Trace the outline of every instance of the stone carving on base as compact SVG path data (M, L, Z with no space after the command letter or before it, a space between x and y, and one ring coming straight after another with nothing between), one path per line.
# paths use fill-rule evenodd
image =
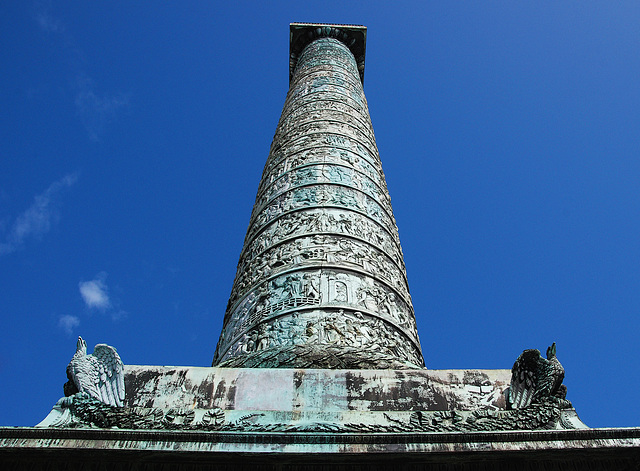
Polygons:
M70 381L64 385L66 396L60 399L39 427L86 428L119 428L147 430L194 430L218 432L357 433L434 433L585 428L569 401L565 400L566 388L561 384L565 372L556 357L555 342L547 350L547 359L543 359L538 350L525 350L514 364L510 387L505 390L506 410L498 408L499 402L471 401L471 409L427 410L371 410L367 414L344 412L337 413L332 419L323 412L299 418L292 411L247 411L226 411L218 407L203 409L191 407L124 407L124 378L122 361L114 348L103 344L97 345L91 355L86 354L86 342L80 337L77 343L77 351L66 370ZM254 362L275 367L283 360L301 358L310 364L288 365L304 367L326 364L327 368L354 366L355 362L370 361L372 365L362 364L355 366L402 369L412 365L401 365L398 359L411 357L411 353L400 348L408 346L407 340L399 338L396 330L385 326L380 320L371 319L359 312L346 312L341 309L332 314L309 317L309 313L294 313L289 320L277 318L271 322L262 324L251 332L252 343L245 354L219 366L251 367ZM467 370L458 382L451 380L453 386L495 399L494 389L487 375L480 371ZM371 351L371 355L361 356L362 349ZM411 360L420 361L415 355ZM112 392L106 390L111 384Z
M123 429L190 430L218 430L224 422L224 412L218 408L195 411L189 408L172 408L168 409L135 407L116 407L102 402L84 393L79 393L71 397L66 397L59 400L49 415L39 426L75 428L111 428L115 427Z
M68 381L64 386L65 396L84 394L107 405L121 407L125 397L125 390L123 364L115 348L104 344L96 345L92 354L87 355L87 344L80 336L77 342L77 350L66 369Z
M481 409L471 411L457 410L435 411L398 411L372 412L368 417L360 416L361 422L350 422L348 413L343 420L296 420L292 415L289 422L282 421L282 416L269 411L259 411L238 416L239 411L225 411L217 407L209 409L174 408L115 407L99 401L84 393L79 393L72 397L60 399L41 426L64 428L112 428L148 430L196 430L218 432L285 432L289 433L312 432L357 433L414 433L499 431L585 428L569 404L549 398L523 409L505 411ZM227 413L236 417L228 418Z

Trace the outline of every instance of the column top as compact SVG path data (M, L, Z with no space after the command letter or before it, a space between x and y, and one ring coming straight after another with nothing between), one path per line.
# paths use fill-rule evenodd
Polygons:
M299 56L307 45L314 40L323 37L329 37L339 40L347 46L354 56L357 64L359 74L362 82L364 82L364 72L367 28L365 26L357 25L313 23L290 23L290 56L289 79L291 81Z

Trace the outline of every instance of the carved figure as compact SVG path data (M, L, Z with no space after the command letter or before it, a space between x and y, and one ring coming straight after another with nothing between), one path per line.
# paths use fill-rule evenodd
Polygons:
M335 285L335 289L336 293L334 301L339 302L347 302L347 287L345 283L344 282L336 281Z
M304 274L303 278L304 282L303 286L304 290L303 292L305 297L312 298L317 299L315 298L320 298L320 292L319 294L318 284L314 277L308 274Z
M77 343L77 349L66 370L69 381L64 386L65 397L78 393L86 393L91 397L107 405L122 407L125 396L125 392L123 364L115 348L104 344L96 345L92 354L87 355L87 343L79 336Z
M545 360L538 349L526 349L517 359L512 369L511 385L505 392L507 409L520 409L525 408L535 403L539 403L546 398L553 397L565 400L567 387L561 384L564 378L564 369L556 356L556 346L555 341L547 350Z

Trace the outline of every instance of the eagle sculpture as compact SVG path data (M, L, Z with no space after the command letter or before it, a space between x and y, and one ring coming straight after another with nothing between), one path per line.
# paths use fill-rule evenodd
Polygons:
M512 369L512 377L510 386L505 392L507 409L522 409L547 397L554 397L565 400L567 387L561 384L564 378L564 369L556 356L556 346L555 341L547 350L546 354L547 358L543 358L539 350L535 349L525 350L517 359Z
M79 336L77 343L77 349L66 370L69 381L64 386L65 397L78 393L86 393L91 397L111 406L122 407L125 396L124 373L124 366L115 348L104 344L96 345L92 354L87 355L87 343Z

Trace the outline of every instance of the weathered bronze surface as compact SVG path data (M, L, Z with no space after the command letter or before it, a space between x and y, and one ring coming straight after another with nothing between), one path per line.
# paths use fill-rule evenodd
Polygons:
M61 399L39 427L83 427L257 432L399 433L404 432L448 432L585 428L568 401L554 398L546 398L521 410L506 411L504 393L510 378L510 370L340 370L268 369L125 366L126 401L122 407L117 407L83 393Z
M292 75L290 87L262 177L240 259L213 365L231 367L372 368L389 369L424 367L398 234L362 86L366 27L291 24Z

